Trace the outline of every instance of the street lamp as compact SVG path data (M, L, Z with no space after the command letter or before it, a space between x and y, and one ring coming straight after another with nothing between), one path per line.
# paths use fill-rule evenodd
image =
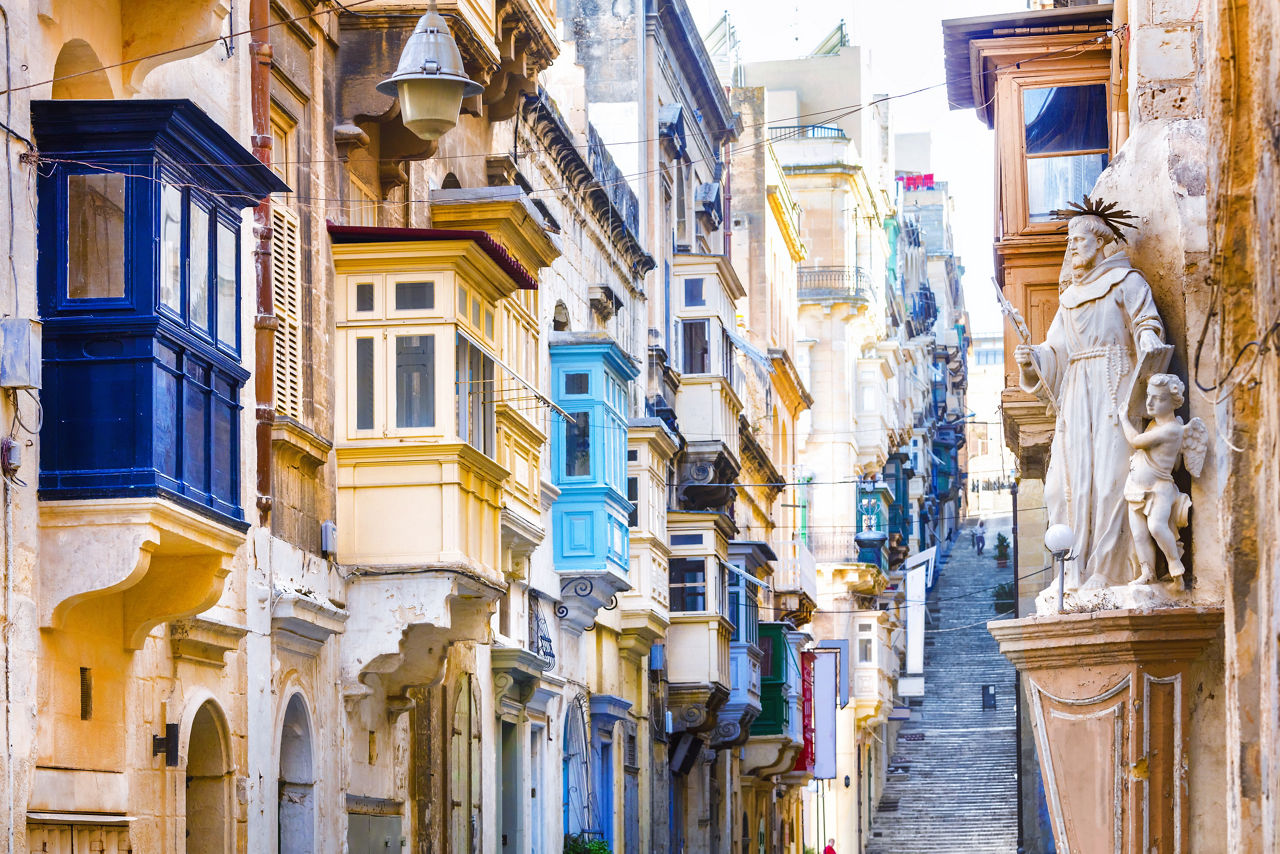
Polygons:
M1071 558L1070 552L1074 545L1075 534L1069 526L1060 523L1049 526L1045 536L1045 545L1053 556L1059 576L1058 607L1059 613L1063 612L1065 589L1065 561Z
M484 88L466 76L460 52L444 18L438 13L433 0L428 11L420 18L403 50L395 73L375 87L380 93L399 99L402 122L413 134L428 141L437 139L456 125L463 98L480 94Z

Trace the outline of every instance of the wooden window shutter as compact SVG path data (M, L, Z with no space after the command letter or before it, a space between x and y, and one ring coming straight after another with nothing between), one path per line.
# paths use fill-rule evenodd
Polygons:
M271 273L273 292L274 310L278 323L275 339L275 369L274 380L276 412L301 421L302 399L302 309L300 221L296 212L282 205L273 205L271 209L272 231L272 262Z

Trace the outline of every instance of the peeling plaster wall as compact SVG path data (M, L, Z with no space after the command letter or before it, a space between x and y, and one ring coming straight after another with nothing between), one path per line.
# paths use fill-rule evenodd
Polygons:
M1206 374L1217 377L1243 351L1244 356L1218 409L1224 439L1243 451L1232 453L1232 476L1224 485L1221 525L1226 582L1227 848L1234 851L1274 850L1280 842L1280 670L1280 586L1276 585L1280 561L1280 365L1272 339L1266 352L1256 353L1249 345L1273 328L1280 299L1280 168L1280 139L1276 122L1280 109L1280 50L1280 11L1275 4L1245 0L1214 0L1204 3L1205 104L1210 154L1208 166L1210 259L1213 281L1219 286L1218 317L1210 327L1208 348L1214 355Z

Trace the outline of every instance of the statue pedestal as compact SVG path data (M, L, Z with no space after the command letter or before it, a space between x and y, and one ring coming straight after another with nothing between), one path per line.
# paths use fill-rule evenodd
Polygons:
M1125 585L1070 591L1066 592L1063 601L1063 614L1093 613L1107 611L1146 611L1190 606L1192 601L1191 593L1184 589L1180 580L1169 581L1162 579L1154 583L1137 585ZM1038 594L1035 601L1037 615L1056 615L1058 611L1058 589L1056 581Z
M1057 847L1062 854L1094 854L1137 851L1164 854L1189 850L1189 704L1196 681L1189 675L1194 663L1222 631L1222 610L1217 608L1169 607L1143 611L1113 611L1040 616L987 624L1005 656L1013 662L1022 676Z

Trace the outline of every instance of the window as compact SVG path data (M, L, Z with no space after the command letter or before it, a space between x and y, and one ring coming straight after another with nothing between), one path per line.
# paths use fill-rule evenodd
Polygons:
M564 395L585 395L589 393L589 374L584 372L575 372L564 374Z
M705 560L701 558L671 558L669 566L671 612L697 612L706 610L706 577Z
M1022 100L1027 177L1028 216L1031 222L1045 222L1055 219L1052 210L1064 208L1068 202L1077 201L1091 188L1108 161L1108 120L1106 84L1098 84L1029 88L1022 89Z
M727 330L722 330L722 376L724 376L731 386L735 385L736 375L734 355L735 349L731 338Z
M759 604L757 586L744 577L741 570L725 569L728 574L728 588L729 616L735 625L731 640L754 644L758 643Z
M872 639L868 638L863 638L859 640L858 648L859 652L859 663L871 663L872 659Z
M352 172L348 171L347 175L350 187L350 196L348 204L348 224L355 226L362 226L373 227L378 226L379 198L372 188L355 176Z
M395 311L404 311L429 310L434 309L434 282L396 281L395 286ZM368 311L372 309L372 287L370 284L369 307ZM360 295L357 291L357 310L367 310L360 308Z
M372 430L374 426L375 381L374 376L374 338L357 338L355 342L355 384L356 430Z
M709 372L709 320L686 320L681 323L681 338L683 346L682 372L686 374L704 374Z
M462 335L458 335L456 348L457 416L457 430L459 437L487 456L494 457L495 435L495 362L476 345Z
M627 499L632 503L632 507L629 512L628 521L628 527L636 529L639 525L638 491L638 477L627 477Z
M431 335L397 336L395 341L396 428L418 428L435 426L435 337Z
M700 278L684 279L684 305L687 307L705 306L704 288L703 286L704 280Z
M375 289L373 283L366 282L364 283L358 283L355 288L355 310L358 312L372 312L375 308Z
M271 210L272 235L271 250L271 275L274 310L278 324L275 336L275 401L277 412L297 420L302 416L302 379L303 363L302 340L302 304L300 221L296 213L283 205L272 205Z
M270 120L272 141L271 154L271 168L281 180L296 192L298 188L299 143L296 122L279 110L272 107Z
M66 295L68 299L124 298L125 294L124 244L125 238L125 176L120 174L68 175L66 216L68 235L68 249Z
M182 312L181 288L182 262L182 220L183 194L181 189L166 183L161 190L161 238L160 303L175 312Z
M573 422L565 421L564 461L564 476L569 477L589 477L591 473L590 422L590 411L570 412Z

